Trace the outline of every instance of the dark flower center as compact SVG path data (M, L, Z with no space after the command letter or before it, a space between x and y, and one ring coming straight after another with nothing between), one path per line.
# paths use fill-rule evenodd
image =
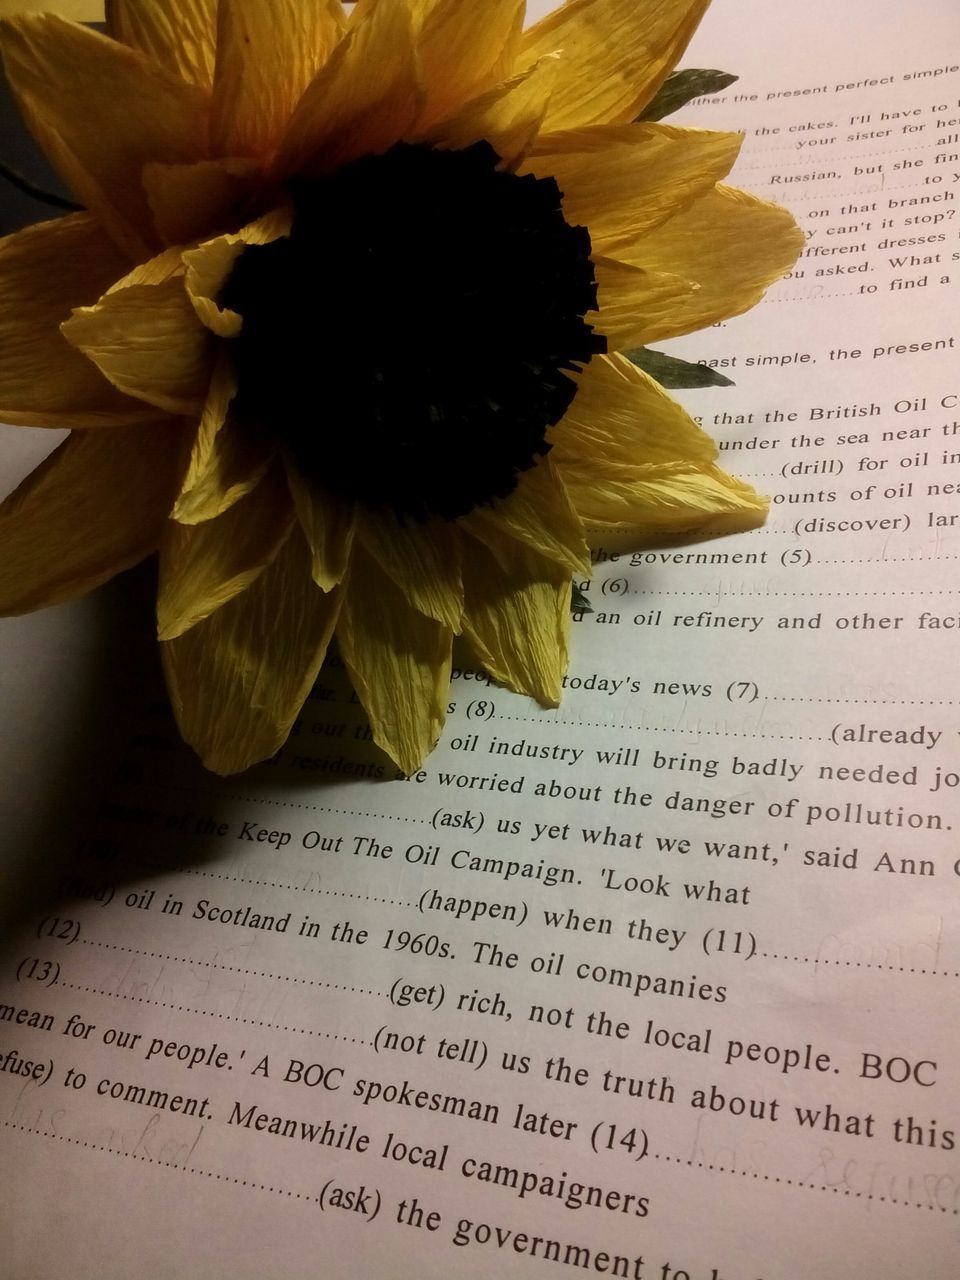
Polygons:
M360 159L326 179L292 184L294 213L290 237L244 250L220 295L220 303L242 314L243 327L233 346L239 384L235 411L278 437L302 475L345 497L421 519L433 513L451 520L512 491L520 473L547 451L546 430L562 418L576 391L570 375L606 346L583 318L598 303L588 230L566 224L556 181L497 171L498 155L487 142L458 151L439 151L424 145L398 144L383 155Z

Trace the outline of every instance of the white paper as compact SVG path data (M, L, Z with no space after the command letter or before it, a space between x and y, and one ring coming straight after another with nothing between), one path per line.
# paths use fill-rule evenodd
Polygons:
M600 546L561 709L547 713L461 669L443 742L414 780L402 781L365 739L364 720L337 670L325 672L279 762L220 783L177 744L164 708L152 701L101 796L70 808L73 835L50 854L70 866L61 899L26 905L0 966L0 1116L6 1180L0 1199L6 1275L99 1277L528 1276L589 1273L657 1280L885 1280L907 1275L949 1280L960 1271L957 1012L960 975L956 633L960 625L960 379L956 349L960 142L960 19L951 5L833 7L819 1L799 8L731 3L712 11L684 64L738 69L738 84L684 113L684 122L747 132L734 182L793 207L810 240L797 270L755 312L669 346L726 371L737 385L686 393L683 400L721 442L723 464L775 497L768 526L748 535L626 553ZM24 664L39 623L7 624L4 662ZM69 723L48 703L39 719L53 749ZM57 663L85 642L60 636Z

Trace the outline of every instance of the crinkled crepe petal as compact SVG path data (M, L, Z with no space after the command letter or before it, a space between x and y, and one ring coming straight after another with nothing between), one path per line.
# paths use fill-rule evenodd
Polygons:
M228 355L222 352L214 366L205 404L193 442L186 474L171 517L184 524L195 524L218 517L239 499L253 490L265 473L276 451L275 444L250 424L233 421L230 412L230 403L236 391L235 375Z
M0 26L0 47L10 83L33 134L68 186L134 260L148 256L159 246L140 176L145 162L187 162L204 158L207 146L207 94L159 66L144 55L95 32L49 15L9 19Z
M412 608L402 592L359 545L355 545L346 587L346 596L337 633L340 651L355 690L370 721L374 739L408 776L416 771L437 742L444 724L451 668L452 630Z
M295 175L300 178L319 177L358 157L383 152L410 131L419 112L421 99L410 21L406 7L391 0L383 0L350 23L346 34L298 101L272 166L278 178Z
M570 0L525 32L519 57L522 66L558 49L562 55L561 68L545 122L545 129L552 131L600 123L621 123L635 119L677 62L709 4L709 0Z
M265 245L289 233L293 215L288 208L281 207L263 216L234 232L219 236L183 253L182 259L186 269L186 291L202 323L216 335L226 338L236 337L242 326L242 319L238 313L220 306L217 299L237 259L248 245Z
M586 475L593 466L615 469L649 463L671 463L684 458L707 464L717 458L716 444L657 382L620 355L596 357L580 376L578 393L564 417L551 434L553 448L550 457L557 464L568 486L570 472L581 467Z
M314 583L324 591L329 591L344 579L349 562L355 531L355 515L354 504L325 491L315 482L309 483L302 478L294 465L285 459L288 484L297 518L311 553L311 571Z
M479 661L492 677L513 690L533 697L545 706L559 705L563 676L567 667L567 643L570 621L571 582L569 572L522 544L508 540L506 536L497 556L486 544L468 542L464 549L464 576L465 596L464 635ZM510 570L502 568L509 556Z
M539 139L519 171L555 177L563 193L564 216L570 224L588 226L594 253L605 254L608 246L643 235L691 205L697 199L711 190L730 170L737 157L742 141L741 134L643 123L617 126L601 126L556 134Z
M593 261L598 288L599 312L587 312L586 319L597 331L606 337L608 351L628 350L651 342L672 319L681 300L690 299L698 289L694 283L679 276L657 271L651 271L610 258L594 255Z
M501 158L501 168L511 169L524 157L541 128L558 62L556 57L546 57L539 60L532 68L477 97L452 116L427 132L427 141L444 148L463 149L482 139L488 140Z
M273 560L289 534L295 520L282 470L278 462L256 488L256 493L232 505L221 517L194 526L169 521L160 545L157 615L159 639L168 641L185 632L246 589Z
M182 428L177 421L163 421L146 426L74 432L0 505L0 613L21 613L80 597L155 551L174 496L182 447Z
M516 539L544 557L563 567L570 573L590 574L590 558L581 521L568 496L557 470L548 456L520 475L518 483L513 493L489 507L480 505L462 519L461 527L475 538L484 543L499 561L503 570L510 571L515 551L509 540Z
M167 69L187 80L207 89L212 85L215 51L218 0L133 0L106 0L107 33L115 39L150 56Z
M104 21L104 0L0 0L0 17L7 17L24 13L54 13L73 22L92 23Z
M238 226L249 219L243 215L259 180L260 166L248 157L227 157L186 164L167 164L149 163L144 166L142 178L158 235L166 245L181 245L206 237L211 227Z
M434 124L503 79L505 69L512 65L521 29L525 5L523 0L486 0L482 3L465 3L461 0L440 0L430 6L430 11L416 35L416 50L423 95L423 106L417 122L418 130Z
M127 260L88 214L75 214L29 227L0 240L0 421L17 425L56 427L91 427L114 426L158 416L157 411L119 392L107 383L92 363L64 339L58 327L74 307L94 302L129 267Z
M581 489L571 480L571 491L575 492L584 518L594 530L618 528L642 537L696 533L700 535L740 532L759 526L765 518L769 504L749 486L712 465L697 467L688 462L639 468L606 481L593 483L589 489Z
M591 525L628 527L643 535L685 532L730 532L757 526L765 516L768 503L751 488L715 467L716 446L680 406L667 395L657 383L620 356L595 360L582 377L580 394L554 433L555 443L552 455L580 517Z
M805 240L788 211L742 191L720 185L689 208L650 233L608 249L610 257L659 272L672 273L698 283L698 292L677 298L673 308L651 321L647 341L655 341L685 334L746 311L760 299L767 288L791 269Z
M106 379L121 391L171 413L192 414L201 412L210 379L211 335L201 322L184 288L184 276L174 276L159 283L118 283L93 306L78 308L60 328L65 338L95 364ZM150 264L135 270L142 275Z
M392 513L359 509L357 519L357 537L379 566L400 589L414 608L458 633L463 610L460 535L454 524L440 519L401 524Z
M161 644L161 653L174 713L184 739L197 751L207 768L222 775L238 772L274 754L282 745L318 674L338 617L340 592L322 593L310 580L308 551L302 539L294 531L273 561L248 589L181 636Z
M212 145L219 154L270 157L297 102L340 39L346 22L340 0L220 0L211 124Z

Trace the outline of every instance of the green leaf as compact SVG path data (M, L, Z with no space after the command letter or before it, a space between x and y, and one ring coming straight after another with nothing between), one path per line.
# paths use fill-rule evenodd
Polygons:
M689 362L653 349L642 347L622 352L625 357L665 387L671 389L734 385L733 381L717 371L702 364Z
M657 121L679 109L694 98L718 92L737 81L738 76L717 70L697 69L688 69L672 72L636 121Z
M590 613L594 612L593 608L584 592L579 589L574 583L572 587L571 608L571 612Z

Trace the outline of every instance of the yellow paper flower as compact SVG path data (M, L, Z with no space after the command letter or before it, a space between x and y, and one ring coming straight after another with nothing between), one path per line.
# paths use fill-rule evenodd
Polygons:
M285 740L334 637L378 742L408 774L437 742L444 720L455 634L497 682L556 706L567 661L571 576L590 572L585 525L655 534L748 527L763 518L765 502L714 466L715 446L659 386L619 353L742 313L793 264L801 239L788 213L720 183L738 153L738 135L634 122L677 62L709 0L573 0L525 32L523 0L362 0L349 12L332 0L107 0L108 37L52 16L13 16L1 29L8 77L34 135L87 211L31 227L0 242L0 421L72 430L62 445L0 508L0 607L9 614L76 597L158 549L159 635L172 703L183 734L213 770L232 773L273 754Z

